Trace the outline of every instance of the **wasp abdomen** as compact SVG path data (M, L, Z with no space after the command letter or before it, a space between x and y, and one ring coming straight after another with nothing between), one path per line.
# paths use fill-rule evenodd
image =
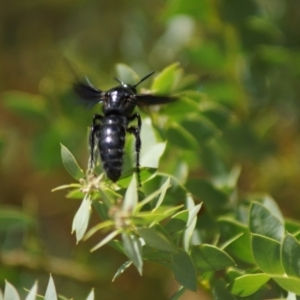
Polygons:
M126 128L124 122L124 118L120 116L116 115L109 115L103 119L100 131L100 135L98 140L101 159L103 164L104 169L108 177L114 182L118 180L121 175L123 160L123 151L125 143Z

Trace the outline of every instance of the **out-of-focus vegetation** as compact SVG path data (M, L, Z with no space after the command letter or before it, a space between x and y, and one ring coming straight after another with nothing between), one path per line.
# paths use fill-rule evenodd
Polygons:
M161 137L168 141L168 161L161 160L161 169L176 174L183 174L182 167L189 171L187 186L211 210L214 206L207 180L220 187L232 169L233 182L241 168L235 196L241 204L252 192L266 192L274 196L285 216L298 218L300 210L299 188L300 170L299 108L300 42L300 5L297 1L267 0L242 0L196 1L192 0L111 2L101 1L65 1L24 2L3 2L0 14L0 85L1 117L0 140L1 167L0 178L0 283L3 287L5 278L18 287L31 287L35 279L46 286L50 271L56 279L58 290L68 297L85 298L92 286L103 299L140 299L167 298L177 290L177 284L170 273L163 268L151 263L145 263L143 278L131 267L112 284L111 279L124 260L123 256L105 247L90 255L89 250L98 239L75 245L75 237L70 235L71 222L80 202L65 199L63 193L50 193L51 189L71 180L63 168L60 156L60 142L67 146L84 167L87 163L87 130L94 112L75 105L70 88L75 76L66 62L66 57L79 75L87 74L95 85L105 90L115 85L115 64L121 62L128 64L141 76L152 70L159 71L171 63L179 62L186 74L194 74L185 83L185 89L191 88L211 106L202 106L201 120L183 120L190 111L179 104L163 107L161 112L180 124L184 130L194 133L192 137L178 134L178 127L169 127L167 132L157 127ZM196 225L200 228L209 222L205 213ZM178 162L177 169L171 170L171 160ZM203 193L197 194L200 179ZM200 125L195 132L195 123ZM185 294L185 298L196 296Z

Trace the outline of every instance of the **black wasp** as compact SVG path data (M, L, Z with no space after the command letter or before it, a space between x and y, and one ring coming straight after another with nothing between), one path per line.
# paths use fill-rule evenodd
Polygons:
M140 185L139 165L141 145L140 135L142 122L139 114L134 112L136 105L154 105L172 102L175 98L167 96L157 96L149 94L137 94L136 87L145 80L151 76L154 72L152 72L133 85L126 84L117 78L116 80L121 84L107 91L103 91L96 88L87 80L87 83L78 82L74 84L74 89L78 96L88 105L92 106L98 103L102 103L102 107L103 115L96 114L93 118L89 141L91 154L91 169L95 165L99 151L105 172L110 179L115 182L120 178L122 166L126 132L133 134L135 136L136 168ZM129 126L129 123L137 119L137 126Z

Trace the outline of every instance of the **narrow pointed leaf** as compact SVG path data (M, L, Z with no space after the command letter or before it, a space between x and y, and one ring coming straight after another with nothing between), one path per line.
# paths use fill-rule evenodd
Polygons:
M105 221L104 221L98 224L92 228L85 234L84 239L85 240L86 240L96 233L98 231L107 227L110 227L114 225L114 222L111 220L107 220Z
M87 300L94 300L95 298L94 290L93 288L86 299Z
M136 237L134 236L130 236L126 234L122 234L123 245L125 252L127 256L133 263L137 269L140 275L142 275L143 262L142 257L142 249L140 240Z
M53 192L64 189L76 188L80 188L82 186L79 184L66 184L68 185L63 185L55 188L50 191Z
M83 171L79 166L76 160L73 155L65 146L61 144L61 153L62 161L64 166L67 171L73 178L78 180L85 177L85 175Z
M20 300L20 299L19 295L17 291L14 287L13 285L6 281L5 283L4 296L4 300Z
M128 188L125 195L122 210L125 212L131 212L135 209L138 202L137 183L136 176L134 175L133 174L132 179Z
M35 282L26 298L24 299L27 300L34 300L36 299L37 291L38 285L37 287L37 282Z
M91 249L91 253L92 252L98 249L106 244L118 235L121 231L122 230L118 230L114 231L109 234L95 246Z
M126 262L118 269L113 278L112 281L116 281L114 280L120 276L120 275L124 273L126 269L130 267L132 263L132 261L128 261Z
M87 229L89 222L91 211L91 201L90 199L87 195L82 201L80 208L77 211L73 220L72 227L72 234L75 230L76 234L76 237L77 243L82 239Z
M157 202L153 211L154 211L158 208L159 208L163 201L167 190L170 186L170 178L169 176L163 185L162 185L160 189L161 193Z
M197 222L197 218L196 217L200 209L202 204L195 205L193 198L189 195L188 195L186 203L186 207L188 211L189 215L187 224L187 228L184 233L183 240L183 244L185 251L188 251L190 246L190 242Z
M50 276L44 299L47 300L56 300L58 299L57 296L55 285L51 275Z

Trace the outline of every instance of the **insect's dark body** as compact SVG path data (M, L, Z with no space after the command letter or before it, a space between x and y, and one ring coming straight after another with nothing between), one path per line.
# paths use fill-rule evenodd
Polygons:
M118 80L122 84L106 92L97 89L90 84L77 83L73 86L76 92L83 100L93 105L99 102L103 103L102 109L103 115L96 114L94 117L90 135L91 167L95 165L98 153L99 152L105 172L110 179L115 183L120 177L122 172L123 156L126 133L134 134L136 140L135 144L136 156L136 166L139 177L139 160L141 145L140 133L141 129L141 119L139 113L134 113L134 109L137 104L148 104L146 105L165 103L174 100L174 98L163 96L155 96L146 94L137 95L136 86L151 75L152 73L144 77L137 85L128 85ZM130 126L130 122L137 120L137 126Z
M98 144L100 155L103 165L103 167L108 177L113 181L117 181L121 174L123 158L123 151L125 143L126 128L127 126L125 118L121 116L117 115L110 115L102 119L103 121L99 131L99 135Z

